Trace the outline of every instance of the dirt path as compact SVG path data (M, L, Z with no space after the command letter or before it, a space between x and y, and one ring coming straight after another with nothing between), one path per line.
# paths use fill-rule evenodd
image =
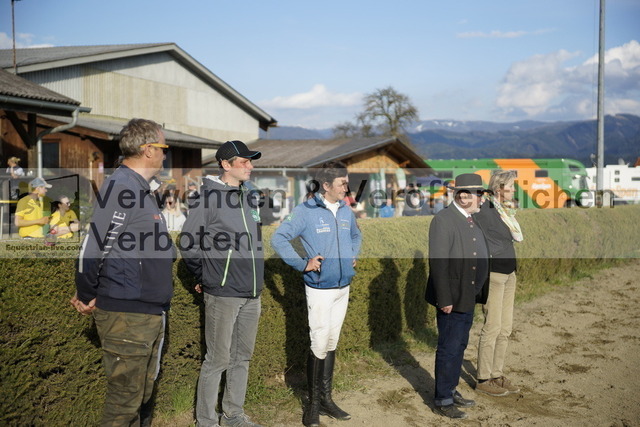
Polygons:
M514 330L507 360L506 375L521 387L521 393L500 398L476 394L472 387L475 374L475 363L480 322L475 322L465 357L464 372L459 389L465 397L476 399L477 406L467 410L469 420L454 422L434 414L432 408L434 354L413 354L418 363L397 367L397 373L388 378L367 380L364 392L347 392L335 396L337 401L352 414L352 420L340 422L321 416L321 423L326 426L406 426L449 425L508 426L640 426L640 259L631 264L602 271L589 278L517 307L515 315Z

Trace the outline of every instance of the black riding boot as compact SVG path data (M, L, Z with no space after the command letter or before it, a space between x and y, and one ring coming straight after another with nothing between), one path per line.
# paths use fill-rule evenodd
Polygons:
M309 399L309 404L303 416L303 424L308 427L319 427L320 425L319 417L320 405L320 398L322 387L324 364L325 360L316 358L314 354L310 350L307 363L307 376Z
M348 413L339 408L332 399L332 384L335 359L335 351L329 351L324 361L324 371L322 385L322 390L320 400L320 414L329 416L339 420L348 420L352 418Z

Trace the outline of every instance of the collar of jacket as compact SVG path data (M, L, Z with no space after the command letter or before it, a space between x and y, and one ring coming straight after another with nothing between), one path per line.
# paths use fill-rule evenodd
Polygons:
M320 193L315 193L313 198L309 199L307 202L323 208L328 209L325 203L325 199L322 197ZM339 200L338 202L339 204L339 208L342 208L347 203L343 200Z
M204 178L209 182L203 180L203 186L211 188L212 187L217 187L222 190L233 192L234 191L238 192L250 190L252 189L248 186L248 182L242 181L239 186L231 186L226 183L220 179L220 176L208 175Z
M149 182L143 177L139 174L127 166L125 165L120 165L118 168L123 174L131 177L137 181L144 190L149 191L151 190Z

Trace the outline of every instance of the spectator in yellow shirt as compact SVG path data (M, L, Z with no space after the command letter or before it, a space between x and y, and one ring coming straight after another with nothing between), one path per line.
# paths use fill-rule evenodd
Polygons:
M15 224L19 229L19 236L25 238L40 237L44 237L43 226L49 223L50 217L44 215L43 202L42 198L44 198L48 189L53 187L42 178L39 177L34 179L30 182L31 192L27 195L19 200L16 208L15 219Z
M62 195L57 199L59 200L52 203L52 214L50 222L50 229L55 230L58 238L62 238L64 239L72 237L74 232L77 232L79 228L79 221L74 211L70 209L71 204L69 198L66 196Z

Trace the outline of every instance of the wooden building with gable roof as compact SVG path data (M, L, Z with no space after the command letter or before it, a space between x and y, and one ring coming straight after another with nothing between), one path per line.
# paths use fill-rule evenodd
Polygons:
M278 205L280 218L287 214L294 206L303 201L308 191L309 182L313 179L318 168L327 161L336 160L345 163L349 172L350 188L353 196L366 206L371 214L375 214L374 205L388 196L392 198L410 182L414 182L416 177L429 175L432 171L428 168L421 156L410 146L396 138L376 137L372 138L352 138L321 140L272 140L262 139L251 145L251 149L261 151L261 158L253 162L254 166L251 179L254 185L273 198ZM212 173L218 168L214 155L203 158L203 164L211 169Z

